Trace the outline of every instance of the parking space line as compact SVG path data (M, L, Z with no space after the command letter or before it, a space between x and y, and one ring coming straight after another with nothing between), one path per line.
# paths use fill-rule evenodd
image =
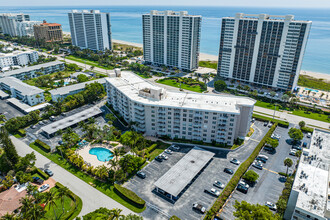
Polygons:
M251 140L259 143L261 141L259 141L255 139L250 138L249 140Z
M266 168L263 168L263 169L273 173L278 174L278 172L270 170Z

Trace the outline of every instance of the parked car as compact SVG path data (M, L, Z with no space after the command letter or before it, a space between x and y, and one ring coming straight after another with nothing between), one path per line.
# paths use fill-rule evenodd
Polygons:
M262 159L268 160L269 158L269 157L265 155L259 154L258 157L260 158L264 158Z
M260 161L256 160L257 161L253 161L255 162L251 165L254 167L261 170L263 169L263 165Z
M50 187L49 184L46 184L42 185L39 189L38 187L38 192L42 192L46 190Z
M180 147L175 145L171 145L170 148L171 150L175 151L179 151L180 149Z
M47 175L52 176L53 176L53 172L51 170L47 169L44 170L44 171Z
M270 153L274 153L277 151L273 148L268 146L266 146L263 148L266 152L267 151Z
M238 184L239 185L243 186L244 187L249 188L250 187L244 180L240 180Z
M272 203L268 201L267 201L265 205L268 207L269 207L270 210L277 211L277 207L276 204Z
M66 116L66 113L64 112L61 113L62 116Z
M39 121L39 125L44 125L44 122L43 121Z
M200 204L196 203L193 204L193 209L203 214L206 212L206 208Z
M268 124L267 120L265 123L264 121L264 126L267 126Z
M248 188L243 186L244 185L238 185L236 189L238 189L236 190L242 192L246 194L248 192Z
M215 181L213 184L213 186L214 186L222 189L226 186L223 184L219 181Z
M239 165L240 163L241 162L236 159L234 157L230 162L236 165Z
M145 179L146 178L146 174L144 172L140 171L138 171L136 175L142 179Z
M252 118L251 122L254 123L255 122L255 118Z
M301 150L303 149L299 146L295 145L294 145L293 144L292 149Z
M163 161L163 157L159 155L160 156L156 156L155 159L156 161L161 162Z
M233 170L232 170L228 168L224 168L224 172L232 175L234 173Z
M307 148L308 145L307 142L303 142L302 146L303 148Z
M38 177L32 177L33 183L35 183L39 185L43 184L44 180Z
M271 137L273 139L280 140L281 136L277 134L272 134Z
M309 131L307 134L307 138L311 138L312 135Z
M50 116L49 119L51 121L55 121L56 120L55 116Z
M269 128L273 126L274 125L270 122L269 121L268 126Z
M292 149L289 154L289 155L296 156L296 154L297 150L293 149Z
M205 189L204 188L204 192L217 197L220 195L220 191L213 188L209 189L211 190Z
M159 155L165 160L168 160L170 158L164 154Z
M168 149L165 149L164 152L171 155L172 154L172 150Z
M35 129L36 127L36 125L31 125L30 127L31 129Z

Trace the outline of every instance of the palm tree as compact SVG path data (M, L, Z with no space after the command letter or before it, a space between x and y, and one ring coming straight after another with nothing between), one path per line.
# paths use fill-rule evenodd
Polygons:
M6 120L6 116L4 115L0 115L0 121L5 121Z
M14 220L19 219L15 216L17 215L13 213L12 214L6 213L5 215L1 217L1 220Z
M113 154L116 162L117 162L120 155L120 150L119 152L118 148L116 148L113 150Z
M122 211L121 209L115 208L116 209L112 209L111 212L110 216L106 219L109 220L117 220L122 219L120 218L125 216L119 213L123 212Z
M49 192L45 192L44 195L45 202L46 206L49 205L49 208L53 207L53 208L55 219L57 219L57 218L55 210L56 205L57 207L56 203L57 195L54 195L56 194L52 191L47 191Z
M58 194L57 194L60 199L61 199L62 208L63 214L64 212L64 199L65 197L69 197L70 195L70 190L66 187L61 187L57 190Z
M293 161L289 158L286 158L284 161L284 165L287 167L286 176L288 175L288 171L289 167L291 167L293 165Z
M32 197L26 196L20 199L21 208L20 206L20 214L22 215L23 219L29 219L30 211L31 210L33 206L33 202L34 202Z
M210 80L210 75L208 74L203 74L202 77L202 79L206 85L207 87L207 82L211 81Z

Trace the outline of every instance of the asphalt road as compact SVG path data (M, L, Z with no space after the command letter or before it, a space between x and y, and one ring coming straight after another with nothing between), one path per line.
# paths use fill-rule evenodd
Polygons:
M82 216L97 209L101 207L105 207L109 209L118 208L122 210L122 214L126 215L134 212L125 207L109 197L99 191L72 174L42 155L35 151L27 145L22 141L12 136L11 135L11 139L17 150L19 155L22 156L26 155L28 153L34 152L37 158L36 163L37 168L47 168L51 169L54 173L53 179L68 187L71 191L81 198L83 202L83 207L79 216Z

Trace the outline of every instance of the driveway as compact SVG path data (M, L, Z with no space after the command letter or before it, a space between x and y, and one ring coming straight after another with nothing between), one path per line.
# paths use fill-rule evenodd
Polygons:
M101 207L105 207L109 209L117 208L122 209L122 214L126 215L134 212L125 207L104 194L86 183L50 160L32 149L22 141L12 136L10 138L15 146L19 155L22 156L26 155L28 153L34 152L37 158L36 163L37 168L47 168L51 169L54 173L53 179L68 187L71 191L81 198L83 202L83 207L79 216L82 216L97 209Z

